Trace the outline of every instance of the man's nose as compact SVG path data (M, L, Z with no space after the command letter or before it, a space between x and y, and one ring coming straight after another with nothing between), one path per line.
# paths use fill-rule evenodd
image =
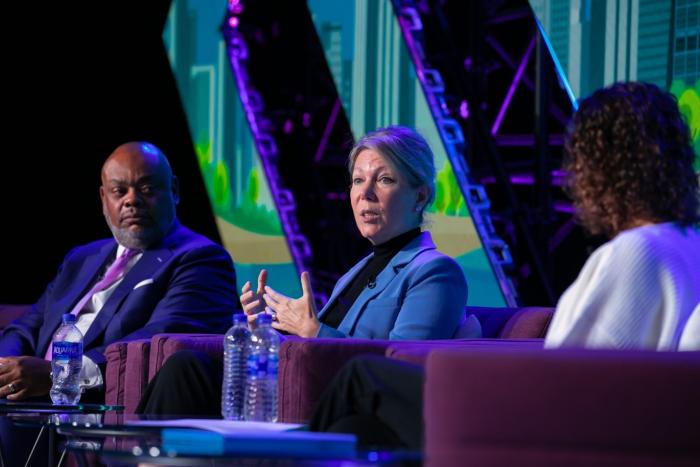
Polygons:
M142 202L139 192L134 188L130 188L127 192L124 199L124 203L125 207L140 206Z

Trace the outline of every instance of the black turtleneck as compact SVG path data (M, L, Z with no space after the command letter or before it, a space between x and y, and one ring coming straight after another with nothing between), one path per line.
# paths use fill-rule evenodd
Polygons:
M421 234L420 228L418 227L395 237L380 245L373 245L373 255L355 277L338 296L321 319L321 322L336 329L342 321L354 302L360 294L366 287L371 289L376 286L376 277L387 265L392 258L404 247Z

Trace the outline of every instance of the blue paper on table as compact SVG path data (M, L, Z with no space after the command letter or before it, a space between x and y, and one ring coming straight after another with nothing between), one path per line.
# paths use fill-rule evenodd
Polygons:
M336 458L354 457L356 453L356 436L348 434L323 433L300 431L286 431L282 432L264 431L259 431L228 433L218 433L207 430L191 429L170 428L162 430L162 448L167 453L173 451L180 455L223 455L267 457Z

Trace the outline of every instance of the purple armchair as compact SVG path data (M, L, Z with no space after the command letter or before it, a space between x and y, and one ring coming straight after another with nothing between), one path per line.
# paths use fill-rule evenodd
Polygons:
M700 464L700 352L595 351L591 350L517 350L492 346L481 350L432 352L427 359L424 404L426 466L433 466L631 466L687 466Z
M517 309L468 307L467 312L476 316L480 321L485 338L432 341L402 341L347 339L305 339L290 337L282 343L279 362L280 400L280 422L304 422L308 420L320 395L338 370L350 359L361 354L398 355L402 352L415 352L420 355L416 361L422 362L432 346L482 346L504 343L510 346L540 346L553 312L553 308L521 308ZM223 349L223 336L175 334L162 334L153 337L149 343L114 344L108 348L108 371L114 369L114 380L123 382L123 391L108 395L107 402L124 403L127 412L134 410L147 384L170 355L181 349L201 350L221 360Z

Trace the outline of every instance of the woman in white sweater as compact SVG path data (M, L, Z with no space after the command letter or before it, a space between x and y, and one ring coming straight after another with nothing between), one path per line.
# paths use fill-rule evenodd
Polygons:
M592 234L602 234L612 238L591 255L576 280L561 297L545 341L546 347L632 348L664 350L700 349L700 233L698 229L698 179L693 170L694 155L687 126L680 114L675 98L654 85L642 83L619 83L595 93L581 102L571 126L567 146L566 168L570 174L570 190L580 221Z

